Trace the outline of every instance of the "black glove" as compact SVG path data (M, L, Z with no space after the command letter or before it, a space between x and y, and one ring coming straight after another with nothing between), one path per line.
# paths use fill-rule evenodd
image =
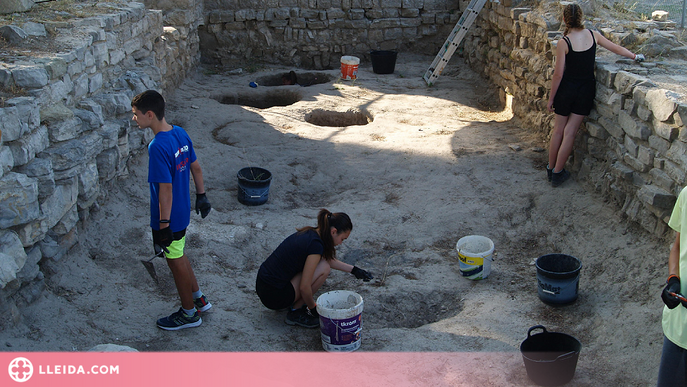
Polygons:
M173 243L173 234L170 227L168 227L158 230L152 229L153 241L154 245L158 246L167 252L169 251L165 248ZM158 253L158 249L156 247L156 253Z
M312 317L319 318L319 314L317 311L316 307L312 309L308 308L306 304L306 314Z
M677 307L681 302L679 298L670 294L670 293L674 293L679 294L681 290L681 283L680 278L672 274L668 279L665 287L662 292L661 297L663 301L668 307L669 309L673 309Z
M356 266L354 266L351 272L357 279L361 279L365 282L369 282L370 280L374 278L370 273L364 270L359 268Z
M208 199L207 198L205 193L201 194L196 194L196 201L195 205L196 213L201 215L202 218L205 218L209 213L211 209L211 205Z

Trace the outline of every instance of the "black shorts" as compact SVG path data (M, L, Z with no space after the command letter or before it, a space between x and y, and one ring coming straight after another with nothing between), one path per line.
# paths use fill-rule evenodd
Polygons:
M266 283L258 276L256 279L256 291L263 305L268 308L274 310L279 310L291 307L295 299L296 294L292 284L290 283L283 288L278 288Z
M596 83L594 79L589 80L562 80L555 96L553 106L555 113L562 116L568 116L572 113L584 116L589 115L593 107L596 90Z

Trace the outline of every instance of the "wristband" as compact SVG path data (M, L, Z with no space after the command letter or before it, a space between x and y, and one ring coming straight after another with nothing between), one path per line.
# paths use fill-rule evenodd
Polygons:
M160 222L159 223L165 224L169 224L170 222L170 220L168 219L162 219L158 221Z

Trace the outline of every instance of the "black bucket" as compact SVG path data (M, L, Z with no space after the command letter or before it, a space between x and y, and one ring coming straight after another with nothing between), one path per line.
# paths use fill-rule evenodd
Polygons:
M521 343L520 349L528 376L536 385L547 386L558 386L569 382L574 376L579 355L582 345L575 337L562 333L548 332L543 325L532 326L528 331L528 338ZM534 329L540 329L544 332L536 334L531 334Z
M237 175L238 179L238 201L243 204L254 206L263 204L268 201L269 188L272 177L271 173L266 169L255 167L247 167L240 170Z
M373 68L373 72L377 74L390 74L394 72L397 55L397 51L371 51L370 54Z
M573 302L578 298L579 282L579 275L581 268L581 264L580 260L572 256L563 254L549 254L539 257L536 261L538 292L539 298L544 302L548 304L568 304Z

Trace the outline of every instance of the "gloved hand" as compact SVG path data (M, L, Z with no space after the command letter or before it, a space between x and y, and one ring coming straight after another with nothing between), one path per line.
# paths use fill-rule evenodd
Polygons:
M364 270L359 268L356 266L354 266L351 272L357 279L361 279L365 282L369 282L370 280L374 278L370 273Z
M211 209L211 205L208 199L207 198L205 193L201 194L196 194L196 201L195 205L196 213L201 215L202 218L205 218L209 213Z
M673 309L677 307L681 302L679 298L670 294L670 293L674 293L679 294L681 290L681 282L679 278L675 275L671 275L668 279L665 287L662 292L661 297L664 302L668 307L669 309Z
M168 252L169 251L165 248L173 243L173 234L170 227L166 227L159 230L152 229L153 241L154 245L160 246L163 249ZM157 248L156 251L157 254Z
M317 311L316 307L312 309L308 308L306 304L306 314L312 317L319 318L319 314Z
M639 63L645 61L645 56L642 54L635 54L635 56L634 60Z

